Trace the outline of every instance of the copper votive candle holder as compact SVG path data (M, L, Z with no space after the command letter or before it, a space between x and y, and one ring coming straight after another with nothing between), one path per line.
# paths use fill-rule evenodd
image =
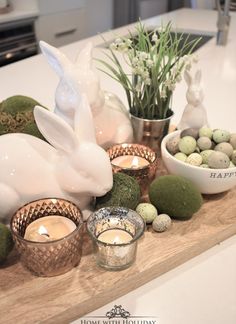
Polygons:
M31 202L18 209L12 217L10 226L16 248L20 255L21 261L25 267L29 269L35 275L47 277L60 275L70 270L79 264L82 252L83 228L83 220L81 211L76 205L69 201L63 199L51 198L46 198ZM24 238L27 227L36 220L46 217L47 216L62 216L71 220L75 225L75 229L67 235L59 239L49 241L41 242L32 241Z
M155 177L156 172L158 163L157 154L150 148L146 146L139 144L130 144L125 143L119 144L113 146L107 150L108 155L109 155L112 167L113 173L122 172L128 175L136 178L140 186L143 196L147 191L148 187L150 183ZM139 157L145 159L149 164L142 166L138 166L134 168L132 167L125 167L116 165L111 162L115 159L115 158L123 156L128 156Z

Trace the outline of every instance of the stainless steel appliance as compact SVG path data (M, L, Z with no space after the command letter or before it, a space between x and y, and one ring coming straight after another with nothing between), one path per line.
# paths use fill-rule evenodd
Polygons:
M0 24L0 67L19 60L37 54L37 43L34 28L34 17L29 19L19 20Z

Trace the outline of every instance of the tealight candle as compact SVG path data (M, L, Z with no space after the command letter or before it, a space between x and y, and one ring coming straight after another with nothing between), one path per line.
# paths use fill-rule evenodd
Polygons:
M113 146L107 150L110 160L112 167L113 173L122 172L126 174L135 178L138 182L140 186L142 194L145 195L147 194L147 190L150 183L155 177L156 172L157 168L157 162L158 162L156 153L151 149L143 145L137 144L132 144L124 143L122 144L118 144Z
M142 217L134 211L123 207L105 207L98 210L89 217L87 221L87 230L92 239L94 244L94 248L97 264L102 267L109 270L121 270L129 267L135 261L137 249L137 242L144 232L145 224Z
M103 232L98 236L98 240L104 242L102 243L114 244L118 244L116 245L122 244L129 243L132 239L133 238L131 234L126 231L122 229L110 229Z
M66 236L72 232L76 229L76 224L71 220L69 218L57 215L49 215L51 216L47 216L39 218L28 225L25 232L24 239L31 241L40 242L44 242L57 240L62 238Z
M118 167L134 169L141 168L149 165L150 163L144 158L139 156L127 155L122 155L124 156L119 156L115 158L111 161L112 164L118 166Z

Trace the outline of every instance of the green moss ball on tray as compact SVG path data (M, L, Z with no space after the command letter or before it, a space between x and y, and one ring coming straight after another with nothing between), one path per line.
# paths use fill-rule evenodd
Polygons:
M105 195L101 197L96 197L96 210L103 207L114 206L121 206L129 208L135 210L140 200L141 194L139 185L136 179L130 176L120 172L113 174L113 188Z
M149 191L149 198L151 203L157 208L160 213L168 214L171 218L175 218L180 220L189 219L193 214L199 210L202 204L202 197L200 192L194 184L189 180L181 176L171 175L166 175L158 178L153 181L150 186Z
M25 96L18 95L7 98L0 105L0 135L11 133L26 133L40 138L44 140L44 138L39 131L36 124L34 119L33 110L36 105L42 105L32 98Z
M1 264L6 260L8 255L11 251L12 250L14 245L11 233L9 229L5 225L0 223L0 264Z

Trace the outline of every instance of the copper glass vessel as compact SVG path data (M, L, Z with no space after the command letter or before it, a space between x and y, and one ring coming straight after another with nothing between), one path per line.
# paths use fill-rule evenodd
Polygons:
M36 275L41 276L54 276L62 274L70 270L79 264L81 258L82 248L83 224L82 214L79 208L74 204L67 200L54 198L47 198L31 202L23 206L13 215L11 222L11 229L13 237L23 265ZM24 237L25 232L28 225L37 219L52 215L56 215L66 217L73 221L77 227L70 234L60 239L44 242L38 242L26 240Z
M109 155L112 167L114 173L121 172L125 173L136 178L140 186L142 194L145 194L151 181L154 179L156 173L157 167L158 162L157 155L152 149L146 146L139 144L129 144L123 143L125 144L121 144L115 145L107 150L107 152ZM118 166L113 164L112 161L119 156L135 156L143 158L148 161L148 165L134 168L130 168Z

